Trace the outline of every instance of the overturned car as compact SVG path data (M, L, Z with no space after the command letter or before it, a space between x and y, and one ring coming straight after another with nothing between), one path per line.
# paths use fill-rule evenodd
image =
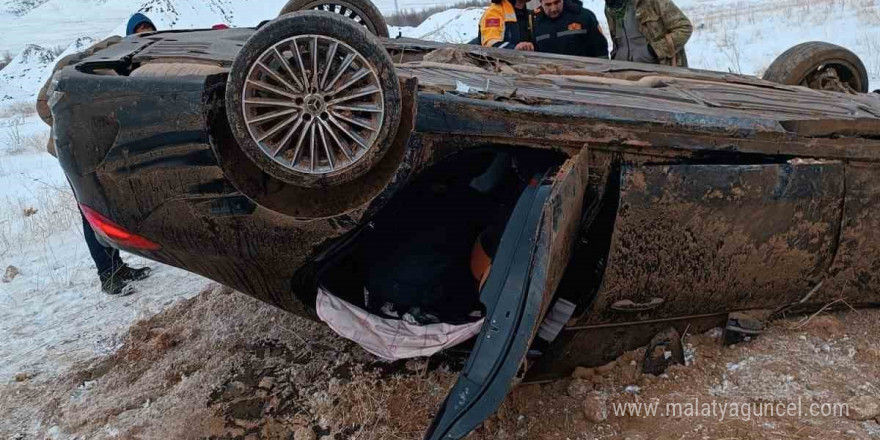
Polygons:
M427 439L462 438L498 407L513 381L559 377L579 366L603 364L669 326L694 331L724 324L732 311L810 309L844 296L854 307L880 304L880 98L865 94L867 82L846 58L795 55L817 66L799 70L795 83L838 91L818 90L732 74L377 37L369 31L382 28L367 4L311 2L256 29L172 31L130 36L58 72L49 96L59 159L95 231L112 246L206 276L287 311L324 322L376 354L391 359L430 354L464 342L469 360L427 434Z

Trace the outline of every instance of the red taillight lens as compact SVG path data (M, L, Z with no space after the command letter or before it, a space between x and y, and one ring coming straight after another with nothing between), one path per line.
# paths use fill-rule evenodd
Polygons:
M143 237L131 233L102 215L90 208L84 205L80 205L83 213L86 219L94 230L120 246L129 248L149 250L158 250L161 246Z

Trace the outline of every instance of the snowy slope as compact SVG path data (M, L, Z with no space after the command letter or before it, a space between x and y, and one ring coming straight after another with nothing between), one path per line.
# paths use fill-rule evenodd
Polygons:
M0 53L7 51L14 54L22 50L28 43L44 46L66 46L77 37L86 36L101 40L111 34L120 34L128 18L135 12L143 12L156 22L160 29L181 29L197 27L209 27L214 24L223 23L236 26L253 26L265 19L275 17L287 0L50 0L22 16L0 15Z
M484 12L484 8L470 8L466 9L452 9L435 14L430 17L417 27L399 27L389 26L389 33L392 38L399 35L403 37L454 43L467 43L476 36L480 18Z
M28 45L19 55L15 57L9 65L0 72L0 105L5 102L20 102L33 103L39 90L52 73L56 61L70 54L76 53L86 49L97 41L89 37L79 37L71 44L57 57L48 49L34 45Z
M51 65L55 58L52 52L42 47L34 45L28 45L19 55L15 57L9 65L0 72L0 104L4 101L18 101L27 100L36 95L34 91L39 89L38 84L45 80L46 76L44 72Z

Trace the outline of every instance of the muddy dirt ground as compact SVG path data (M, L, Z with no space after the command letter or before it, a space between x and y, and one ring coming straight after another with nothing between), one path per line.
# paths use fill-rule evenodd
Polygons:
M418 360L389 364L380 362L318 324L299 319L213 284L195 297L131 327L119 352L77 367L59 377L31 377L24 371L0 384L0 438L247 439L419 439L453 381L460 363L447 359ZM756 339L733 346L721 346L718 331L685 337L692 360L690 366L675 366L659 377L639 373L643 349L627 353L608 367L578 371L579 378L516 386L498 412L469 437L476 439L797 439L880 438L880 425L870 414L872 402L880 404L880 309L817 315L807 323L802 316L773 322L767 332ZM714 402L718 404L770 404L853 403L849 416L753 416L749 418L683 414L640 417L616 414L614 409L625 403L660 403L660 413L668 403Z

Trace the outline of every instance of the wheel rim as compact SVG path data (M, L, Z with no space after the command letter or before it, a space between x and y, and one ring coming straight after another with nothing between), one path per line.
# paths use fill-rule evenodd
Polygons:
M862 89L861 81L854 68L843 62L829 62L816 66L800 83L801 85L817 89L818 90L837 91L839 92L848 87L857 92Z
M249 133L263 154L289 171L312 176L333 174L349 168L362 161L367 153L375 148L385 113L383 92L375 68L359 53L350 46L332 37L313 35L303 35L290 38L275 44L263 52L250 67L243 89L242 110Z
M323 3L318 3L311 6L311 10L325 11L340 15L366 27L371 33L375 34L376 32L369 20L365 19L365 13L358 8L346 2L339 1L341 2Z

